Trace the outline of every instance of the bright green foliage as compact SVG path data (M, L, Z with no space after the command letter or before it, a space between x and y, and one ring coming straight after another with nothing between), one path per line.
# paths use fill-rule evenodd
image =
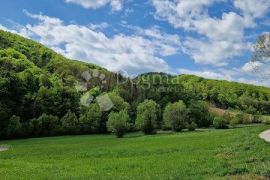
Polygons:
M155 101L151 100L145 100L145 101L139 104L137 108L137 112L136 125L138 128L146 134L154 134L157 127L157 119L159 111L159 108Z
M170 128L174 131L179 132L186 127L186 126L188 122L188 109L187 109L185 104L183 101L181 101L171 104L170 102L165 108L163 115L163 117L165 128Z
M64 134L78 134L80 131L80 123L78 119L77 118L76 114L71 112L72 111L68 111L65 116L62 117L60 121L61 121L62 125L62 130Z
M227 129L228 128L227 123L225 119L221 117L215 117L213 121L213 124L216 129Z
M92 103L88 108L88 109L80 118L80 123L82 124L83 130L86 133L98 133L100 128L101 122L102 113L98 104L96 103Z
M119 112L119 111L124 110L129 111L130 107L130 106L127 102L126 103L124 99L115 93L108 93L108 95L111 101L112 101L113 107L110 111Z
M47 48L41 44L14 34L0 30L0 133L0 138L9 138L8 131L8 127L10 123L10 118L14 115L20 117L21 127L21 137L27 137L42 136L54 134L62 134L51 130L47 130L43 128L39 128L39 122L38 118L44 114L51 115L60 118L66 115L69 110L82 119L78 124L76 117L74 123L72 119L67 123L59 125L64 133L107 133L106 123L110 112L118 112L125 109L130 116L131 127L135 127L137 108L138 105L148 99L154 100L163 111L166 105L170 102L175 102L181 100L188 106L189 112L188 124L194 122L200 127L206 127L212 124L213 119L208 112L208 105L204 102L209 102L216 105L217 107L225 109L230 108L252 114L266 115L270 113L270 89L268 88L225 81L210 80L199 77L188 75L175 76L164 73L148 73L140 75L133 79L115 74L95 65L68 59ZM108 111L102 112L99 121L92 119L98 119L100 115L95 108L93 116L89 115L88 109L80 103L81 98L87 93L95 98L101 95L108 94L114 106ZM141 126L141 123L136 123L137 126L151 129L153 129L148 131L153 134L152 130L161 127L162 113L157 112L147 118L146 115L138 115L138 119L155 119L155 121L149 120L140 122L146 122L145 126ZM91 75L98 69L98 76L93 76L89 79L82 76L83 72L87 72ZM242 123L256 122L253 118L244 118L239 119ZM80 90L77 86L85 83L87 91ZM29 129L30 124L36 124L36 132ZM69 124L76 124L75 130L71 130ZM100 80L100 76L105 79Z
M118 138L122 138L128 129L129 116L126 110L122 110L119 112L111 112L109 115L109 116L107 124L108 131L114 133Z

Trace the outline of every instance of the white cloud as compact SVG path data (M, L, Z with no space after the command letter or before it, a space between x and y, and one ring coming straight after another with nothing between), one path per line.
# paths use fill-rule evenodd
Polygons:
M126 71L131 74L138 74L143 72L152 71L169 72L170 68L166 62L162 58L166 56L172 55L177 53L180 46L180 40L178 36L164 33L155 28L149 29L140 29L140 32L137 31L132 35L117 34L112 37L107 37L104 33L96 31L88 26L84 26L73 24L66 25L60 19L48 17L41 14L37 15L24 12L29 16L39 21L34 24L29 24L17 30L17 33L22 34L27 37L34 38L38 40L42 43L50 47L69 58L74 59L83 60L87 62L95 63L113 71L120 71L118 70Z
M215 41L207 40L198 40L194 38L189 38L184 42L184 46L183 50L184 52L192 57L196 63L203 64L211 64L217 66L224 66L228 64L228 63L227 59L231 59L236 56L239 56L243 51L246 47L245 46L242 42L237 42L226 40Z
M254 21L255 19L263 16L269 9L270 0L237 0L231 1L235 7L241 10L242 14L238 14L235 12L223 12L220 17L211 17L208 12L209 7L217 3L227 2L224 0L177 0L172 1L168 0L151 0L152 3L156 10L155 15L156 18L167 21L176 28L182 29L188 32L196 33L197 34L196 38L192 37L186 37L185 43L183 43L183 48L184 52L193 58L197 63L206 64L210 64L216 66L227 65L232 59L242 55L244 51L250 49L250 43L246 42L245 33L245 29L254 26Z
M95 9L99 8L108 4L110 5L113 11L118 11L122 9L123 7L123 0L65 0L66 3L72 3L80 5L85 8L88 8Z
M263 16L269 11L270 5L270 1L268 0L234 0L234 6L242 11L244 15L249 15L253 17L254 18L258 18Z
M244 65L242 68L244 71L249 72L253 72L257 70L262 68L264 66L263 63L256 61L252 62L249 62L245 64Z
M255 18L259 18L264 16L269 10L270 6L270 1L268 0L234 0L234 6L242 11L245 21L246 26L255 26L256 24L254 21Z
M181 28L188 29L192 28L192 21L198 17L200 16L204 16L206 14L205 7L209 6L210 5L215 1L213 0L178 0L174 1L168 0L151 0L152 3L156 10L156 17L159 18L166 20L175 27L177 28Z
M110 25L108 23L104 22L98 24L94 24L90 23L88 26L90 29L95 30L103 30L109 27Z

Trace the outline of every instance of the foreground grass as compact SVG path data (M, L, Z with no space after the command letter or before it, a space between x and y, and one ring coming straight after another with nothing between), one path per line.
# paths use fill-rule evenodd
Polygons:
M85 179L210 179L237 179L241 178L246 179L267 179L270 175L270 144L268 144L258 138L259 132L270 128L270 126L261 126L240 128L228 130L211 130L204 132L187 132L175 134L167 134L148 136L143 136L139 134L132 134L122 139L118 139L113 136L105 135L79 136L74 136L42 138L8 141L2 141L0 144L7 144L11 146L11 150L4 152L0 152L0 179L53 179Z

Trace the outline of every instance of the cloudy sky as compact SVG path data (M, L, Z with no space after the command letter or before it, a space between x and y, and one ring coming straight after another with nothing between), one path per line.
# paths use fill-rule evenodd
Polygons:
M230 80L270 86L269 81L251 70L254 64L249 62L252 57L252 47L259 35L270 30L270 0L38 0L2 0L0 10L0 29L8 30L38 41L53 49L69 58L97 64L113 71L125 71L132 75L150 71L165 72L176 74L193 74L209 78Z

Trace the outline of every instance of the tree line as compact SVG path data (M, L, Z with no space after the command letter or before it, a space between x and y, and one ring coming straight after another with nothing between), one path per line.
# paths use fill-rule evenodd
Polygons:
M0 31L0 138L7 138L30 137L75 134L86 134L114 132L120 137L128 131L142 130L146 134L154 133L159 129L170 129L178 132L186 128L192 130L198 127L206 127L213 124L223 124L224 119L215 118L208 110L209 103L221 108L238 110L249 114L270 115L270 92L269 88L225 81L210 80L188 75L174 76L162 73L152 73L144 74L132 79L108 71L98 66L68 59L60 55L38 43L8 32ZM86 86L87 92L81 92L76 88L78 81L85 81L81 75L84 71L92 72L97 69L105 78L102 87L98 79L94 79ZM109 95L113 105L112 109L103 112L95 98L105 93ZM81 97L86 93L92 94L93 100L88 106L81 105Z

